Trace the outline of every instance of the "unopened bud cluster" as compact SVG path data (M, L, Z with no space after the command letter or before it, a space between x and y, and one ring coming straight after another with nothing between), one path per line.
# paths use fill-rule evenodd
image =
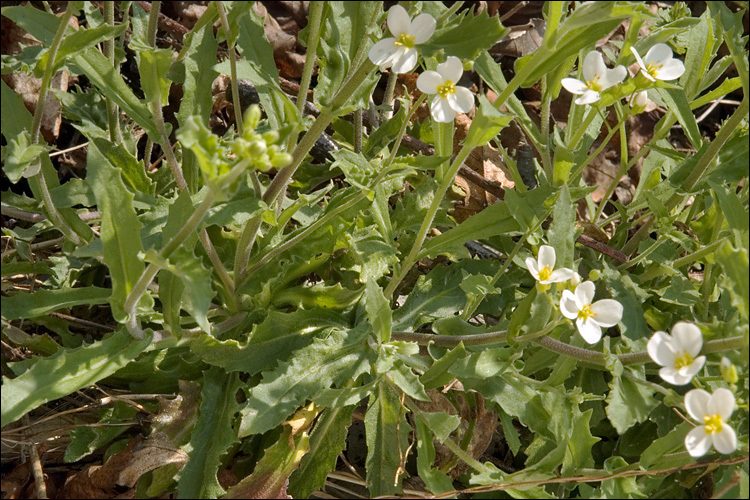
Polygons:
M271 168L279 168L288 164L291 160L291 155L281 152L278 143L280 136L277 130L271 130L260 134L255 130L260 121L261 115L260 109L256 104L248 108L245 114L243 135L232 142L230 149L239 159L251 161L250 168L265 171Z

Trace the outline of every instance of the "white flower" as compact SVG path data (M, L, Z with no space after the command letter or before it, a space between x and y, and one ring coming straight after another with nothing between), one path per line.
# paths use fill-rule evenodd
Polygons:
M656 79L665 80L673 80L678 78L684 73L685 69L684 64L679 59L674 59L672 51L668 45L663 43L658 43L649 49L645 57L645 61L640 56L633 46L631 50L642 70L643 75L652 82Z
M692 418L699 422L699 425L690 431L685 438L685 447L691 456L698 457L705 455L712 446L720 453L727 454L734 452L737 446L737 440L735 432L725 421L731 416L735 405L735 397L730 390L723 388L718 388L712 395L701 389L694 389L685 394L685 407Z
M406 10L399 5L395 5L388 10L387 23L390 32L395 36L386 38L376 43L370 50L368 54L369 59L382 70L390 66L395 73L406 73L414 69L417 63L417 52L414 46L425 42L433 35L436 25L435 19L430 14L421 14L411 21Z
M600 92L623 81L627 75L627 71L625 67L620 65L610 70L605 65L602 54L597 51L591 51L586 56L584 60L582 69L584 82L573 78L564 78L561 82L564 87L570 92L574 94L583 95L574 101L580 105L593 103L600 99Z
M678 322L673 327L671 336L662 331L657 331L648 342L647 349L650 357L658 364L662 366L659 373L662 379L669 383L676 385L683 385L689 383L694 375L701 370L706 360L705 356L696 356L700 353L702 346L702 335L700 329L693 324L685 322Z
M564 289L560 303L560 308L563 315L567 318L576 320L577 329L586 342L593 344L599 341L602 335L601 327L610 327L615 325L621 320L623 313L623 306L614 299L604 299L591 304L596 290L593 281L586 281L577 286L574 293Z
M474 102L473 94L465 87L457 86L456 82L461 78L463 71L462 63L457 57L449 56L445 62L437 65L436 71L427 70L418 77L417 84L418 89L426 94L436 94L430 105L431 115L436 122L447 123L453 122L457 112L467 113L473 108Z
M544 285L552 283L563 282L573 278L578 273L566 268L561 268L553 271L556 260L556 253L553 247L546 245L542 245L539 251L537 260L530 257L526 259L527 268L532 275L540 284Z

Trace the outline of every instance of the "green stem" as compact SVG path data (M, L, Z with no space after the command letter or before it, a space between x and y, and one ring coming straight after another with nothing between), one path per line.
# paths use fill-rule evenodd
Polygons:
M576 126L575 132L571 137L570 141L566 141L567 146L571 149L575 149L581 139L588 129L591 124L593 120L598 114L598 110L592 106L589 110L581 125Z
M361 153L362 149L363 137L363 109L356 109L353 114L353 132L354 138L353 149L355 153Z
M549 130L551 98L548 91L548 78L546 74L541 80L542 88L542 101L540 121L540 132L543 142L539 151L542 159L542 163L547 179L553 179L553 168L550 156L550 143Z
M60 20L59 26L48 52L48 62L44 72L31 127L30 139L32 144L37 144L40 139L41 122L51 81L54 76L56 55L62 41L66 29L73 14L74 3L70 2L67 6L65 11ZM65 237L76 245L85 244L85 239L70 226L53 202L44 173L44 168L40 166L39 172L33 176L39 189L46 215L55 227L62 232Z
M390 106L390 111L383 110L382 117L384 120L392 118L393 112L393 100L395 91L395 87L398 78L398 74L391 70L388 77L387 84L385 92L382 103L383 107Z
M282 253L314 233L323 225L335 217L354 206L367 197L367 193L360 191L350 200L337 207L318 219L296 235L271 249L247 269L246 276L252 275L255 271L269 262Z
M228 19L222 1L216 1L215 4L221 21L221 25L228 45L228 55L230 67L231 88L236 127L241 136L243 133L243 128L242 107L240 103L236 65L236 57L235 40L232 36Z
M152 1L149 17L146 36L147 42L150 46L155 47L156 41L156 37L158 25L158 15L160 11L160 6L162 2L160 0Z
M576 170L571 173L569 178L572 182L582 173L583 169L591 163L603 150L606 147L613 136L619 129L622 122L617 124L617 126L609 130L607 135L596 150L591 154L587 158ZM637 154L641 155L645 154L645 147ZM631 163L626 168L626 170L630 168L633 163L631 159Z
M309 151L336 115L326 110L321 113L304 135L293 151L291 163L279 171L264 193L263 200L267 206L273 206L296 170L302 162ZM238 243L234 265L235 289L244 280L253 244L261 224L261 215L252 218L246 223ZM374 67L374 65L367 59L353 74L331 100L329 108L336 109L346 102Z
M436 26L441 26L452 15L459 9L464 5L464 2L455 2L436 22Z
M619 130L620 144L621 149L620 156L620 169L609 185L604 196L600 202L595 216L590 220L595 223L599 220L604 209L621 178L627 171L628 158L627 137L625 127L625 121L628 115L624 113L621 105L616 101L615 106L619 121L617 127L612 130ZM608 141L603 143L607 145Z
M248 268L246 275L249 276L262 266L269 262L274 258L298 243L314 232L320 227L334 217L354 206L367 197L368 193L375 189L388 172L396 155L410 118L426 97L424 93L411 108L404 122L401 127L390 156L379 173L372 182L367 190L364 190L358 193L350 200L325 215L316 221L292 238L279 245L271 250Z
M455 128L453 121L446 123L433 121L433 132L435 136L435 155L442 156L447 158L446 162L440 165L435 172L435 179L442 184L449 164L449 160L453 152L453 140Z
M724 242L729 240L729 237L724 237L704 247L672 262L673 268L678 268L682 266L693 262L717 250Z
M705 266L701 293L702 297L701 306L702 304L702 312L705 319L708 320L708 307L713 288L713 275L714 263L708 262ZM722 227L724 219L723 212L717 209L713 225L711 240L715 242Z
M333 118L332 114L323 112L313 123L311 127L304 135L293 151L291 163L280 170L263 195L263 200L268 207L273 206L282 189L302 162L304 158ZM253 245L262 221L260 216L256 216L247 222L239 239L234 264L235 288L239 288L239 284L244 280Z
M705 174L724 145L735 132L747 115L750 108L750 98L746 94L742 101L731 117L725 122L716 135L714 141L710 143L705 152L697 161L690 175L683 183L680 191L687 194L683 195L676 193L664 204L668 211L672 209L685 197L689 195L694 187ZM625 245L621 251L627 255L633 255L641 241L645 239L650 233L655 218L651 217L645 221L636 233Z
M391 281L385 291L386 298L391 298L398 285L404 278L416 261L425 239L439 208L440 204L452 182L460 166L466 159L471 151L471 147L464 146L456 157L449 169L446 173L438 189L435 193L431 204L421 226L410 252L402 263L399 273Z
M454 160L450 168L442 180L441 185L435 194L433 201L423 222L411 251L403 262L399 272L391 281L385 291L386 298L390 298L399 284L409 272L416 260L442 200L460 166L466 159L475 145L471 144L464 144ZM500 109L512 94L531 73L534 68L532 64L526 64L516 75L501 92L493 105L496 109Z
M507 343L507 330L493 332L487 332L479 334L457 335L441 335L412 332L404 332L396 331L392 332L391 340L412 342L426 346L432 344L443 347L456 347L460 342L467 346L475 346ZM580 360L601 368L606 365L606 358L603 353L570 345L547 336L542 336L534 340L535 343L553 352ZM742 349L744 345L744 337L738 336L722 339L718 339L705 342L700 354L707 354ZM624 366L648 363L652 361L647 351L615 355Z
M160 269L158 265L150 263L144 271L129 293L124 303L124 308L128 316L126 325L132 336L138 339L144 338L144 333L139 324L137 317L137 304ZM160 257L166 259L179 247L198 226L213 204L215 198L211 190L208 190L206 196L199 206L180 230L160 251Z
M320 31L324 2L320 1L312 1L309 6L307 51L296 104L300 118L304 113L304 106L307 99L307 95L316 59L317 47L320 37Z
M119 123L119 111L117 105L108 97L106 97L106 102L109 130L110 140L115 144L121 144L122 138ZM115 55L115 40L111 39L104 42L104 49L105 55L112 65L113 68L119 73L118 66ZM114 14L115 6L114 2L104 2L104 13L105 23L111 27L115 27Z

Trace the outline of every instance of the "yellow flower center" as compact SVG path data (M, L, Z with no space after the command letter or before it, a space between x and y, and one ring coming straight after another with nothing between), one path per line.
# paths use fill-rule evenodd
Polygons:
M455 84L451 80L447 80L441 85L437 85L437 94L444 99L450 94L455 94Z
M597 315L592 311L591 306L591 305L584 305L578 313L578 318L583 319L581 320L585 321Z
M706 434L711 434L721 432L722 428L722 420L721 415L715 414L713 415L708 415L704 416L704 424Z
M677 356L675 360L675 368L680 369L689 366L693 363L694 359L687 351L680 351Z
M406 33L402 33L396 38L395 45L399 46L403 46L407 48L412 48L415 44L415 37Z
M545 281L549 279L551 275L552 271L552 269L548 266L544 266L539 272L539 281Z
M658 64L653 62L651 62L647 64L646 69L647 73L651 76L655 78L658 76L659 72L663 66L662 64Z
M597 92L601 92L603 89L599 81L601 77L600 75L596 75L592 80L586 82L586 85L588 88Z

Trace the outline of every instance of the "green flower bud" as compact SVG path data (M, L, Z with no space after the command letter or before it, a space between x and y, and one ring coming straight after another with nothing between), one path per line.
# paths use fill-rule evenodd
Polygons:
M287 153L281 153L274 155L271 159L271 165L276 168L280 168L285 166L291 163L292 159L291 155Z
M599 279L600 277L600 271L595 269L593 270L591 270L589 274L589 280L591 281L595 281Z
M262 138L266 143L271 144L276 143L279 139L279 135L278 131L274 130L270 130L262 134Z
M261 111L259 106L254 104L248 107L244 115L244 125L246 129L253 130L257 127L260 122L261 118Z
M726 357L722 357L720 364L720 370L722 378L729 384L736 384L739 380L736 366Z
M248 153L254 158L259 158L266 154L268 149L265 142L257 140L252 142L249 146Z

